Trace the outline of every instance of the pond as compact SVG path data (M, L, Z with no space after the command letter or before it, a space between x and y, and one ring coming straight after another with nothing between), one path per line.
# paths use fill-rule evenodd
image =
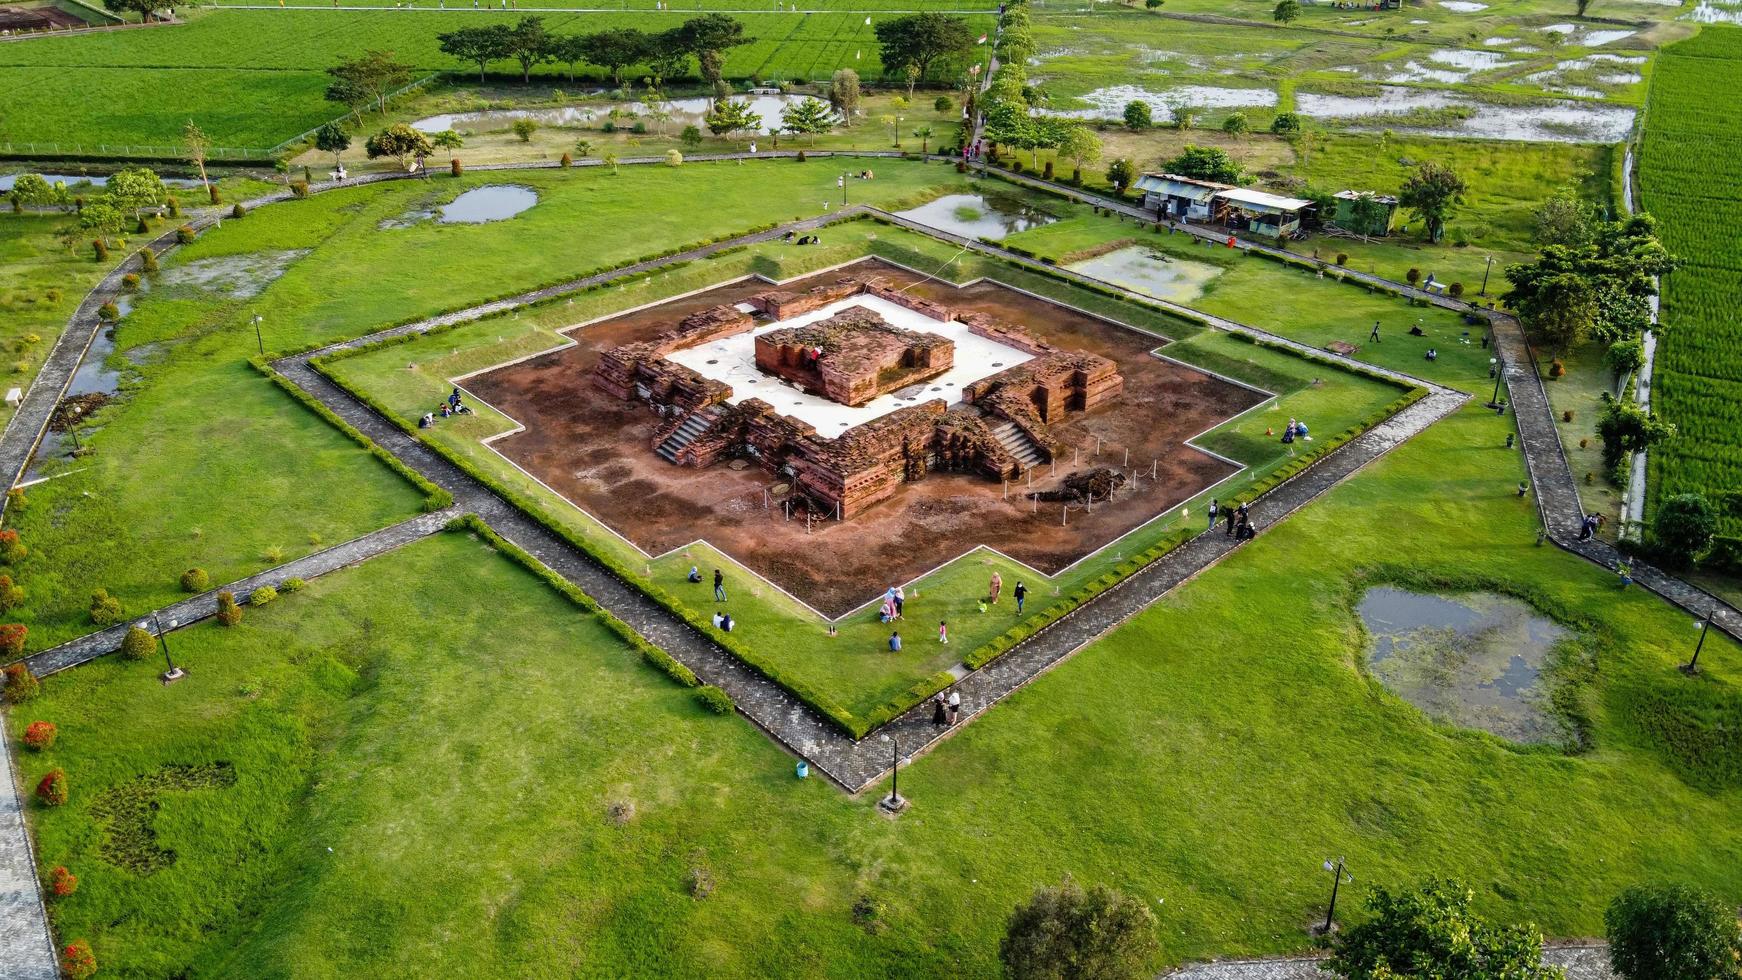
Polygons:
M539 197L531 188L519 185L492 185L473 189L461 194L451 202L436 209L438 221L442 223L482 223L505 220L527 210L537 203Z
M1567 740L1564 724L1550 711L1551 681L1542 677L1556 646L1571 634L1518 599L1492 593L1423 594L1390 587L1368 589L1356 609L1373 641L1366 659L1372 674L1390 690L1441 723L1485 731L1518 743L1552 743Z
M938 230L963 237L999 240L1009 235L1053 222L1055 217L1017 199L1003 196L974 194L950 194L913 209L897 213L897 215Z
M1069 269L1108 283L1171 302L1185 303L1202 296L1204 284L1221 273L1223 268L1213 264L1172 257L1144 246L1134 245L1067 265Z
M1201 110L1212 109L1276 106L1278 99L1277 92L1267 88L1194 85L1179 86L1158 92L1130 85L1121 85L1094 90L1079 97L1093 108L1086 109L1053 111L1047 114L1061 117L1090 119L1121 118L1126 105L1134 101L1143 102L1149 106L1157 122L1171 119L1171 105L1176 104Z
M1297 111L1306 116L1355 131L1378 131L1386 129L1434 135L1545 142L1617 142L1627 137L1633 126L1635 110L1627 106L1551 101L1515 106L1492 105L1458 92L1384 85L1377 96L1358 96L1297 92Z
M634 117L645 117L653 108L644 101L625 102L524 109L497 109L439 114L414 121L411 125L422 132L431 133L452 129L487 131L505 129L518 119L530 119L546 126L577 126L603 124L613 109L619 110L618 127L628 128L634 124ZM697 124L712 108L712 100L709 96L669 100L663 107L673 115L667 132L678 132L684 125ZM749 101L752 112L762 117L763 128L779 125L781 114L788 105L803 101L804 95L757 95L736 97L734 101Z

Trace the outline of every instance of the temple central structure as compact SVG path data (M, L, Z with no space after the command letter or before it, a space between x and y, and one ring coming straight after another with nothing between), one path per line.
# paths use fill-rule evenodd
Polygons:
M718 306L692 314L653 340L626 344L602 352L593 376L596 387L618 399L647 401L667 420L652 439L652 451L677 466L708 467L726 457L741 456L792 480L796 498L831 516L848 519L934 470L978 473L990 479L1010 479L1052 458L1060 443L1049 431L1072 414L1095 410L1117 396L1125 384L1114 361L1091 353L1060 349L978 311L961 313L889 286L882 278L846 277L802 292L768 290L736 305ZM770 398L791 406L791 415L778 410Z

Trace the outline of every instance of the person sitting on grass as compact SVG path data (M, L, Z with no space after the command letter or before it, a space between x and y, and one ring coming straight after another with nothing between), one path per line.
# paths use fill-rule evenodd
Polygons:
M898 631L892 631L888 641L889 650L892 652L900 652L902 648L902 643L900 635Z
M693 564L687 574L687 581L696 584L700 584L703 580L698 567Z

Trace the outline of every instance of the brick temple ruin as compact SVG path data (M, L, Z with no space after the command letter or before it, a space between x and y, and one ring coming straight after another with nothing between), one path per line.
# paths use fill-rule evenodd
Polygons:
M1050 461L1061 444L1050 431L1070 414L1094 410L1119 395L1125 383L1114 361L1091 353L1062 349L978 311L958 311L891 287L881 278L846 277L802 292L768 290L735 305L718 306L692 314L652 340L621 345L602 353L592 375L596 387L618 399L648 401L667 419L652 439L652 450L674 465L703 468L739 455L791 480L796 498L845 520L935 470L976 473L991 479L1014 479L1031 467ZM815 312L857 297L874 297L940 324L960 324L969 334L1023 353L1023 361L962 386L960 404L909 394L903 404L832 436L754 396L732 403L733 387L672 359L674 354ZM863 406L881 396L920 390L956 365L956 344L942 334L898 327L869 306L854 303L809 324L768 330L754 337L754 369L793 387L844 406Z

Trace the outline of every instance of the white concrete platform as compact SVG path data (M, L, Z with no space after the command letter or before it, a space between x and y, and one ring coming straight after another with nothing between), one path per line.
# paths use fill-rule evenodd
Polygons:
M861 294L828 305L808 314L760 326L756 330L672 353L669 359L733 387L732 405L753 396L769 402L782 414L794 416L816 427L819 436L832 437L897 409L940 397L951 405L960 403L962 387L1030 359L1031 355L1003 343L971 334L966 325L956 321L941 322L878 297ZM763 373L754 364L754 337L772 330L808 325L855 306L867 307L898 328L941 335L955 343L954 367L937 379L878 397L862 407L850 407L807 393L783 380Z

